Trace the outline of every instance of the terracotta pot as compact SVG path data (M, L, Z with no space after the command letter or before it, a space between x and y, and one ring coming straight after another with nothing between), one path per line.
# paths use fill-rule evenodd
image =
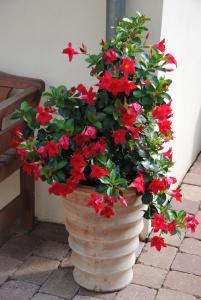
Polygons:
M73 273L75 281L81 286L89 290L100 291L104 292L109 291L115 291L123 288L131 282L133 277L133 271L132 269L136 259L135 252L139 245L139 235L143 228L143 218L142 220L144 206L142 204L139 197L136 196L133 190L129 190L124 194L129 206L124 207L119 203L115 205L115 216L109 219L97 215L92 208L86 205L87 202L93 189L89 187L78 187L75 191L64 200L65 220L66 227L69 234L69 244L72 250L72 254L71 259L72 263L75 267Z

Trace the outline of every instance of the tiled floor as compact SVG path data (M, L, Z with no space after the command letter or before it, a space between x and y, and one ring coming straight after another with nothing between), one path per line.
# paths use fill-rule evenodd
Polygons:
M201 224L195 234L196 235L188 234L181 239L174 237L166 238L167 247L159 253L149 246L151 245L141 243L137 256L138 256L137 263L134 267L134 275L132 283L125 289L116 293L108 293L104 294L89 292L84 289L79 287L74 281L72 275L72 267L69 260L70 252L67 242L67 234L64 227L65 226L45 223L39 223L33 231L28 234L16 227L12 228L7 235L0 239L0 300L60 300L64 299L83 300L96 300L100 299L107 300L190 300L201 299ZM179 209L183 207L190 213L195 214L201 223L201 154L184 179L182 186L184 197L183 204L175 203L175 209Z

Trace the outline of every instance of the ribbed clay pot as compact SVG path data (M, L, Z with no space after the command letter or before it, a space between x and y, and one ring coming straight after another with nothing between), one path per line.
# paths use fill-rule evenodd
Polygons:
M71 262L74 266L73 276L76 282L81 286L89 290L106 292L119 290L125 287L132 281L133 275L133 266L136 259L135 252L139 245L139 235L143 228L143 218L142 220L144 206L142 204L140 198L136 196L134 190L128 190L124 195L128 203L128 207L124 207L119 203L115 205L115 216L109 219L95 214L94 210L86 204L90 197L90 195L94 190L90 187L79 187L70 195L64 199L64 208L66 229L69 233L69 244L72 250Z

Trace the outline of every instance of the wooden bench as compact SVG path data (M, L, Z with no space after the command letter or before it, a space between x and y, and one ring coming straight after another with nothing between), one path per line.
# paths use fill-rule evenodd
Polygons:
M20 194L7 205L0 210L0 232L3 232L11 223L17 219L19 219L23 227L28 230L32 229L34 222L34 208L35 204L34 189L34 179L23 172L21 168L21 160L15 155L15 150L11 148L11 142L13 138L13 131L15 127L21 125L22 121L16 121L5 127L2 127L3 119L13 113L20 105L25 100L34 106L38 104L42 93L45 87L45 83L41 80L11 75L6 73L0 72L0 183L17 170L20 169Z

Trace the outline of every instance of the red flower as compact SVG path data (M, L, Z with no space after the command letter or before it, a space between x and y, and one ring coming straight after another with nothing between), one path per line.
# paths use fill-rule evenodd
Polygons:
M79 93L86 95L87 93L87 89L86 88L83 84L79 84L76 89Z
M195 218L196 217L192 215L188 215L184 220L184 222L186 226L186 228L190 229L192 233L195 232L196 227L199 225L199 221Z
M132 133L132 137L130 138L134 139L132 140L139 139L140 135L140 134L142 131L144 127L142 126L140 126L135 128L131 127L128 128L131 133Z
M162 247L166 247L165 243L164 242L164 238L156 236L155 236L151 238L151 247L155 247L158 251L160 251Z
M96 213L98 213L102 211L103 207L103 202L99 195L96 193L92 193L91 196L92 197L88 200L87 205L91 206L95 209Z
M177 182L176 178L169 176L171 177L164 177L162 178L162 182L163 182L167 190L168 189L169 189L171 185L176 183Z
M69 137L67 136L63 136L65 135L61 136L59 140L59 144L63 149L67 150L69 147Z
M91 165L91 173L90 175L91 177L100 178L104 176L108 175L108 171L105 169L97 165Z
M172 160L172 148L169 148L168 151L162 153L167 159Z
M182 198L181 189L179 188L175 190L173 190L171 191L170 196L174 198L178 201L181 202Z
M35 162L27 163L29 162L24 162L22 167L23 171L27 173L29 175L33 175L35 180L41 179L40 178L40 170L41 162Z
M45 107L43 110L43 107L39 106L37 106L36 109L38 113L38 117L37 115L36 120L37 121L42 125L44 125L52 119L52 115L49 112L48 107Z
M101 77L99 77L99 85L98 83L99 89L106 89L108 91L110 90L110 86L112 81L112 77L110 72L109 71L105 71L104 75Z
M73 187L71 184L67 183L58 183L54 181L52 184L52 185L49 189L49 194L53 194L61 196L65 196L64 197L68 194L69 194L74 190L76 186L74 185Z
M105 216L107 218L111 218L114 214L114 212L111 206L105 206L101 211L101 216Z
M73 168L70 172L71 176L71 180L74 182L79 183L79 181L84 180L86 180L86 178L84 174L82 169L76 168L74 170Z
M75 169L80 169L86 166L86 163L82 154L81 153L77 153L75 152L72 156L70 160L70 164L69 162L70 166L71 166Z
M173 235L175 230L176 230L176 224L174 220L172 221L171 222L167 224L167 229L171 235Z
M49 157L53 157L55 154L59 154L59 144L57 143L51 142L53 141L48 141L45 147L46 147L46 149L48 153Z
M168 54L165 55L165 57L169 59L169 60L164 63L166 64L174 64L177 68L177 62L173 55L168 53Z
M156 178L154 179L153 179L149 185L149 189L155 194L156 194L160 191L162 191L166 190L166 187L162 181Z
M105 52L103 56L103 60L104 59L106 60L108 64L113 64L113 60L114 62L117 58L117 55L113 48L111 48Z
M165 39L162 40L158 43L153 45L152 47L156 49L157 49L163 53L165 52Z
M135 60L134 60L127 58L122 58L122 63L119 67L119 70L121 70L126 78L129 76L127 75L134 74L136 73L135 66Z
M16 151L16 152L19 156L20 154L20 159L23 161L27 160L26 159L26 155L28 152L28 150L24 148L18 148L17 146ZM22 143L18 142L20 143L16 143L16 146L20 145ZM13 145L14 147L14 144Z
M171 102L167 103L169 104L163 104L155 108L152 112L152 114L153 118L158 119L160 121L166 120L168 118L172 116L172 110L170 104L171 106Z
M124 79L124 91L127 96L129 96L131 91L137 88L137 86L131 81L126 80L126 78L122 78Z
M125 136L127 132L127 130L123 129L118 129L120 130L113 131L112 136L114 139L115 144L119 144L124 143L126 142L126 138Z
M157 212L154 216L154 217L151 221L151 226L153 227L154 231L154 232L158 232L160 230L167 230L167 225L165 220L165 216L162 214L157 214Z
M125 113L122 118L121 121L123 126L129 126L127 127L133 126L133 122L134 123L136 119L136 115L134 114Z
M68 47L62 50L64 51L61 53L66 54L67 54L70 62L72 61L73 55L75 55L79 54L77 50L76 52L76 50L72 48L72 44L70 41L68 44Z
M85 100L88 100L88 104L91 106L94 106L94 99L96 95L96 93L94 92L92 87L90 87L90 89L83 94L81 98Z
M141 175L137 177L136 177L133 183L133 187L140 193L144 193L145 188L145 184L144 179L142 175Z
M171 126L172 122L168 120L164 120L158 123L160 133L164 135L167 135L171 130Z

